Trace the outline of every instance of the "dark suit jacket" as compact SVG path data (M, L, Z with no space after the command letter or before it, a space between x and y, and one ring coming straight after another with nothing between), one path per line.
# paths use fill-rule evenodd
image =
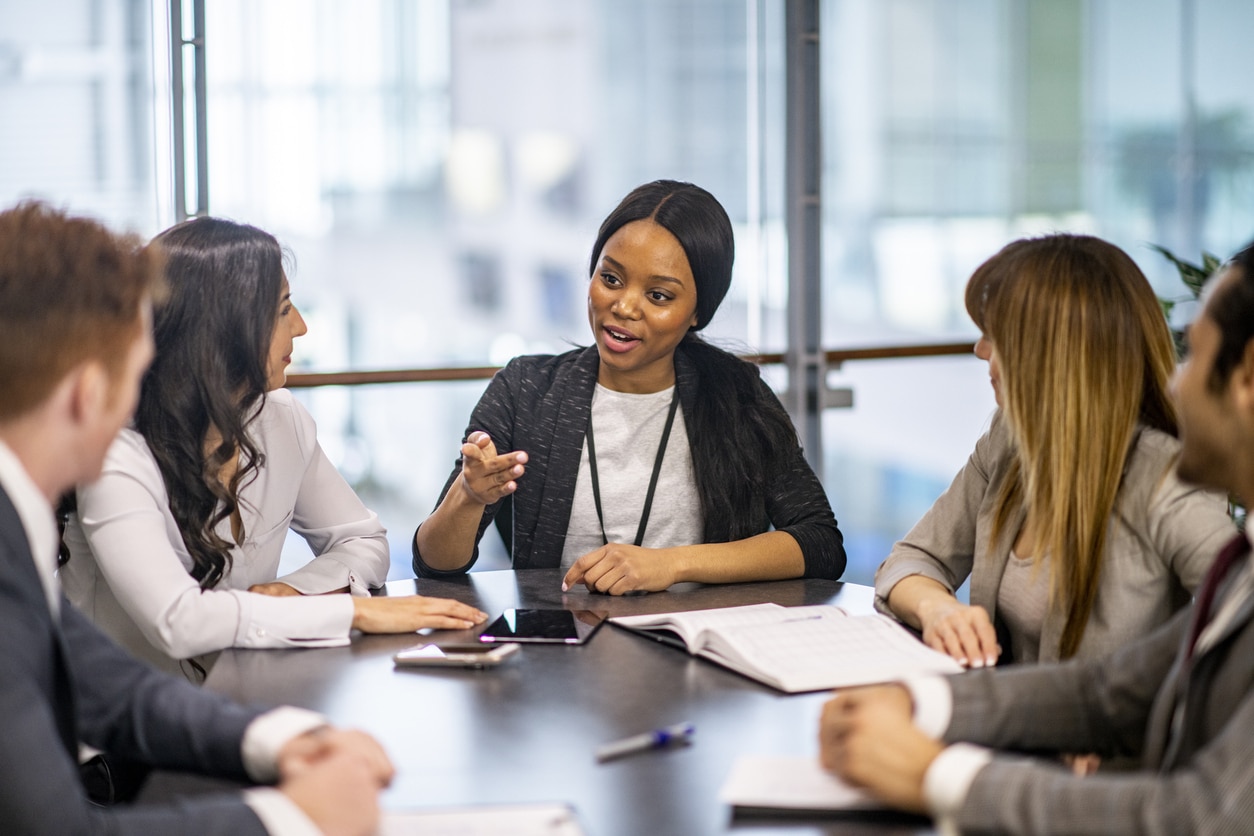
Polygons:
M599 365L596 346L560 354L517 357L495 376L472 413L464 438L476 429L490 434L499 453L524 449L530 456L516 493L484 509L471 562L457 570L443 571L427 566L414 544L413 567L418 577L441 577L465 573L478 557L478 541L498 513L512 514L512 527L504 533L515 569L558 567L564 547ZM805 563L805 576L838 579L847 563L842 538L824 490L797 446L788 457L760 463L764 500L753 521L758 534L773 528L787 532L799 543ZM678 394L685 416L690 415L699 396L700 373L681 345L675 354ZM727 542L729 532L712 530L708 519L705 542ZM441 501L462 470L459 456L441 494ZM760 397L779 406L777 398L765 383L760 381ZM664 507L665 497L658 497L657 509ZM695 431L686 419L688 433Z
M152 669L113 644L63 598L58 623L53 621L23 527L7 494L0 487L0 830L6 833L37 834L137 833L265 834L260 821L238 794L186 801L171 806L98 807L88 802L79 777L77 757L80 740L104 752L160 768L191 771L246 780L240 746L245 729L257 714Z
M961 740L1006 749L1132 754L1142 760L1139 771L1077 777L1062 768L1037 760L999 756L978 774L956 823L965 832L1111 834L1254 833L1254 596L1245 596L1236 617L1216 640L1186 661L1184 647L1192 615L1191 606L1151 635L1105 658L1087 662L968 673L952 678L955 711L945 740ZM1221 594L1239 594L1231 581Z

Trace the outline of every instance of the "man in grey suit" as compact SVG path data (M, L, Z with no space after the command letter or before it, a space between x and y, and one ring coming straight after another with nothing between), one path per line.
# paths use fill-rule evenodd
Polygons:
M1248 527L1219 554L1194 603L1164 627L1123 650L1096 662L977 671L950 677L840 692L826 705L819 725L822 765L896 807L934 815L943 832L1101 833L1254 833L1254 580ZM1190 353L1174 381L1183 447L1176 469L1183 480L1228 490L1248 504L1254 497L1254 248L1252 244L1236 256L1207 287L1202 312L1189 331ZM1028 757L1027 753L1092 752L1139 757L1139 770L1079 776L1054 761Z
M160 253L109 233L103 226L31 203L0 213L0 832L25 834L150 833L363 834L371 832L378 818L377 793L391 778L392 766L376 741L361 733L330 729L320 716L299 709L251 710L157 672L118 648L61 597L56 576L58 541L53 505L70 486L98 475L107 448L134 408L141 377L152 355L150 304L162 287ZM78 766L81 743L131 763L278 784L231 795L183 801L168 805L100 806L88 800Z

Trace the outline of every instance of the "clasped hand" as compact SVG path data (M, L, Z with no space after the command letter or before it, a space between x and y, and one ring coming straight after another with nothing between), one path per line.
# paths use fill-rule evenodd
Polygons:
M928 767L943 748L941 744L921 732L912 722L913 704L909 692L902 685L882 685L841 690L824 705L820 721L819 741L821 765L852 785L864 788L877 797L898 808L915 812L927 812L923 791L923 779Z
M286 743L278 752L279 789L293 802L325 833L334 836L363 836L375 832L379 816L377 797L379 790L391 784L395 769L379 742L363 732L325 727L296 737Z

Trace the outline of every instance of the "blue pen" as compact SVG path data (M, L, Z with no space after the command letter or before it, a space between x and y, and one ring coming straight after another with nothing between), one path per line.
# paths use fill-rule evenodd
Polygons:
M689 742L695 732L695 725L690 722L685 722L644 733L606 744L596 750L597 761L602 762L635 753L662 748L675 744Z

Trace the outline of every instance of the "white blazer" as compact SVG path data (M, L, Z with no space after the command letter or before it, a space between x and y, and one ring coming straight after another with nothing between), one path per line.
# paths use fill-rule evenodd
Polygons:
M266 460L240 494L240 510L246 541L232 549L232 562L223 580L213 589L202 591L190 573L193 564L171 512L168 494L157 464L143 437L133 430L123 430L108 452L100 480L77 491L78 507L64 536L72 558L59 573L68 598L121 645L165 670L179 670L177 661L228 648L324 647L347 644L353 613L352 600L346 595L318 595L345 588L360 596L385 582L391 559L384 529L326 457L318 443L313 418L285 389L269 393L248 431ZM316 557L300 569L278 579L278 565L289 527L305 538ZM300 597L275 597L246 592L249 586L277 579L306 594ZM230 543L229 520L223 520L218 532Z

